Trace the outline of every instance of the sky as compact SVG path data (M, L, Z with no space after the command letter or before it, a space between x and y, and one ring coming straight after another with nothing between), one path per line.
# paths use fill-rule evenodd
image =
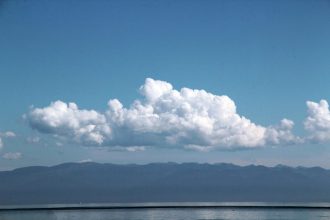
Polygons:
M183 162L253 164L272 166L279 164L294 166L319 166L330 168L330 114L328 104L330 100L330 2L325 0L268 0L176 1L172 0L156 1L152 0L130 1L15 1L0 1L0 170L36 165L52 165L67 162L92 161L106 163L120 163Z

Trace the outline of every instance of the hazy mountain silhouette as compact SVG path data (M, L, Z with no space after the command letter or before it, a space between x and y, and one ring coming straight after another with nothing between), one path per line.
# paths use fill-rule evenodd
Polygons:
M50 167L43 167L39 166L22 168L11 171L0 171L0 204L31 204L64 203L139 202L178 202L182 201L189 202L258 201L269 202L330 202L330 171L319 167L308 168L300 167L295 168L284 166L268 167L251 165L242 167L230 164L208 164L186 163L181 164L173 163L156 163L145 165L124 165L89 163L68 163Z

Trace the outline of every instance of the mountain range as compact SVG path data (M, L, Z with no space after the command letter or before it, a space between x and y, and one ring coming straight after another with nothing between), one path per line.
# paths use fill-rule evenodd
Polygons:
M280 165L273 167L258 166L254 165L244 166L223 163L215 164L183 163L155 163L144 165L131 164L127 165L105 164L88 162L84 163L66 163L51 167L35 166L0 172L0 205L47 204L94 203L163 202L330 202L330 170L317 167L306 168L302 167L289 167Z

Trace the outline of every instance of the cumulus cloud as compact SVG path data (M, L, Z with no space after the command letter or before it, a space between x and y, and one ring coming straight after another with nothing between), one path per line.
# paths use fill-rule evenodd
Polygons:
M322 100L318 103L310 101L306 101L308 115L305 121L304 120L304 125L305 129L309 132L307 139L313 142L329 142L330 140L330 116L329 105L327 101L326 100Z
M55 134L55 135L68 137L73 140L80 143L95 144L99 144L103 143L106 139L110 138L111 130L109 126L106 122L105 116L93 110L80 110L75 103L69 103L67 104L61 101L55 101L50 106L43 108L37 108L32 110L29 114L29 122L32 127L39 131L43 133Z
M21 158L22 157L22 153L18 152L8 152L2 155L4 156L1 156L5 159L10 160L16 160Z
M293 122L284 118L279 125L265 127L257 124L245 117L238 114L234 101L225 95L215 95L202 90L184 88L177 90L168 82L147 78L139 90L143 98L136 100L126 109L118 99L113 99L108 102L108 110L102 113L96 111L79 109L76 104L57 101L44 108L33 108L26 116L30 126L40 132L66 138L85 145L115 146L128 147L136 146L181 147L202 151L217 149L250 148L261 147L267 145L290 144L299 142L299 138L292 134ZM140 148L131 148L133 152Z
M303 143L303 139L294 135L293 135L292 131L294 124L294 122L286 118L281 120L279 125L275 126L269 126L266 131L266 139L268 140L269 144L274 145L284 144L288 145L292 144Z

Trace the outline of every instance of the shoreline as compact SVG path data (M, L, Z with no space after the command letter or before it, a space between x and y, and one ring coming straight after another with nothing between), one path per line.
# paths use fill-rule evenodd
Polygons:
M111 210L116 209L208 209L212 208L227 209L330 209L330 203L273 203L251 202L230 202L226 203L220 202L221 203L203 202L181 202L169 203L165 202L163 203L124 203L86 204L58 204L36 205L0 205L0 211L35 211L68 210L93 210L107 209Z

